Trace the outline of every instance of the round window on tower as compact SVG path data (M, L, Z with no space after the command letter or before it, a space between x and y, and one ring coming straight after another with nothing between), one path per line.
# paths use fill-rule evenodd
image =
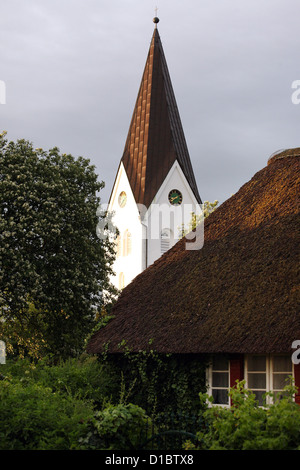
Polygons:
M120 207L123 208L126 204L127 200L127 196L125 191L122 191L119 196L118 201Z

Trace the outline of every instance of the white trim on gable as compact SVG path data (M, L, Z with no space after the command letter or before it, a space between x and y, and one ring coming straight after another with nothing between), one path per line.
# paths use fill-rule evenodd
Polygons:
M182 225L187 227L191 219L191 212L201 214L201 207L198 203L178 162L179 161L175 161L145 214L143 221L147 226L147 240L148 252L147 256L148 262L147 267L154 262L162 255L161 244L161 234L163 229L169 229L173 235L170 241L170 249L180 238ZM177 206L171 204L168 198L170 191L175 189L179 190L182 195L182 203Z
M117 198L121 191L121 190L125 191L130 202L135 202L134 196L123 164L122 161L119 166L119 168L112 191L109 204L108 205L108 210L113 210L113 209L117 210L118 208L118 203Z
M161 186L157 192L151 204L147 210L151 209L152 204L154 204L161 199L161 197L165 189L165 187L169 186L173 176L176 171L178 171L180 175L182 181L181 182L184 187L185 190L189 195L196 207L198 204L198 202L182 170L177 160L176 159L164 180ZM173 186L172 188L169 189L173 189Z

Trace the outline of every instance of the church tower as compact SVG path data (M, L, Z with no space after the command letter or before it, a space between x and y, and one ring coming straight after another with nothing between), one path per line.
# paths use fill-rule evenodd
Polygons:
M119 166L109 201L108 211L114 213L113 222L120 232L117 241L117 255L114 267L115 277L111 280L119 290L131 282L135 277L177 242L182 224L188 225L192 212L200 213L198 209L201 202L185 138L157 25L159 19L154 17L155 26L124 150Z

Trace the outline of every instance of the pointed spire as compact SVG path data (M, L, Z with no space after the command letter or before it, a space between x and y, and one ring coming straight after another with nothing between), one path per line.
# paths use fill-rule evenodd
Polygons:
M136 202L149 207L173 164L177 159L198 202L201 202L196 183L177 106L157 26L159 20L156 16L154 20L155 26L143 75L127 138L122 159Z

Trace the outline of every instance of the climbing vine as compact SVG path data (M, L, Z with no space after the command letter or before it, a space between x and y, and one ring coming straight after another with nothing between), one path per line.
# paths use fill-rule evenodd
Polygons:
M164 412L175 412L196 413L200 410L199 393L206 391L206 384L205 375L206 361L204 357L199 355L192 355L160 354L152 350L150 352L142 351L136 353L132 352L122 344L123 350L121 354L103 354L100 358L114 373L118 373L122 384L123 396L127 395L127 399L136 404L143 407L149 415Z

